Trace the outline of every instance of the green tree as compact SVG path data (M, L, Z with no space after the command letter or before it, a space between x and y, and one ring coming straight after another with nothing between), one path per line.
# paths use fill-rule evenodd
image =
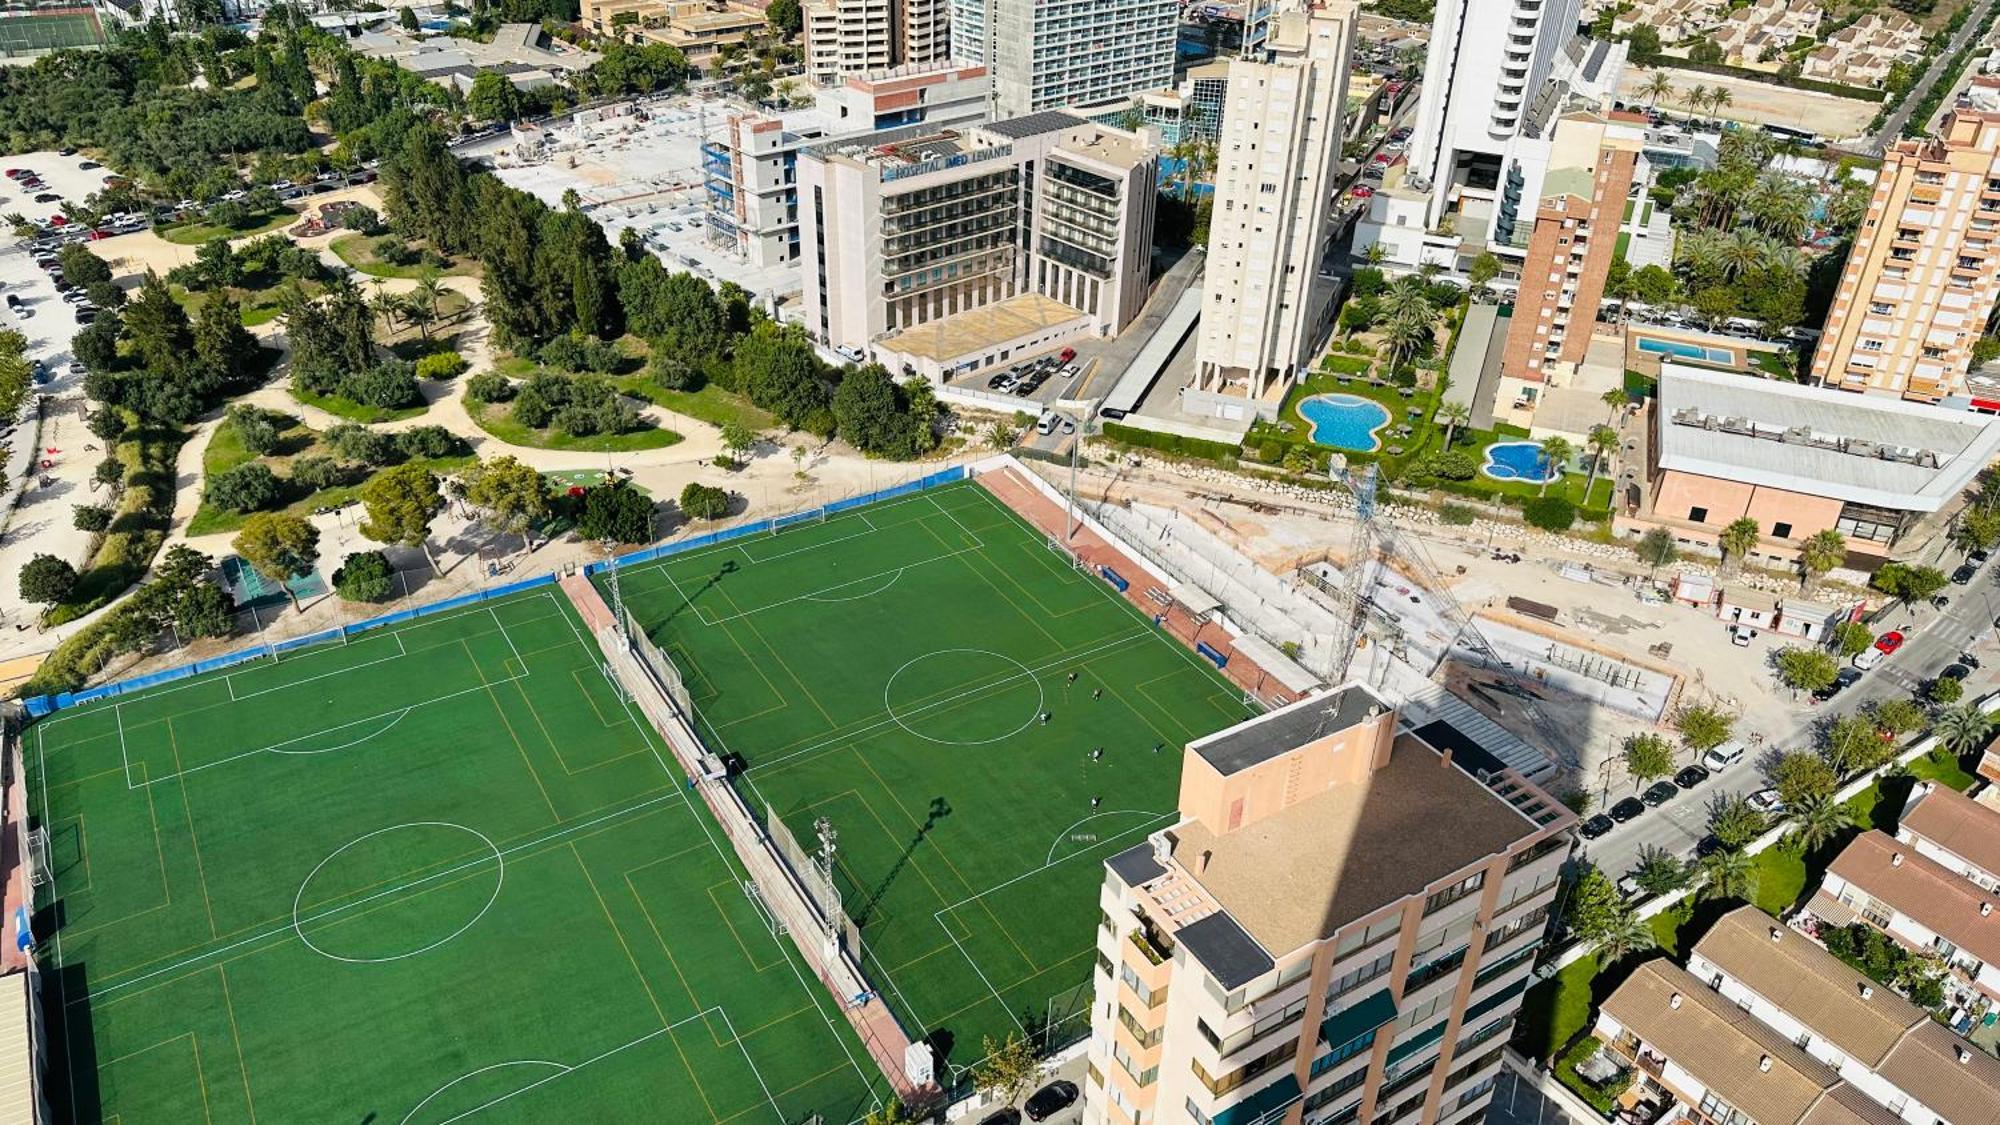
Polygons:
M72 518L76 529L91 533L99 533L109 528L113 518L112 509L98 505L78 505L73 509Z
M1751 550L1755 548L1761 537L1761 527L1756 519L1746 516L1737 519L1725 526L1719 535L1718 542L1727 563L1732 569L1740 569Z
M1769 827L1764 814L1749 803L1747 797L1739 794L1716 795L1710 802L1707 821L1709 830L1727 850L1739 850L1754 840Z
M38 554L21 567L18 578L20 596L30 603L52 605L63 600L76 583L77 573L74 567L65 560L49 554Z
M415 32L419 30L419 23L414 9L409 7L402 7L399 12L398 21L401 28L406 31Z
M1600 964L1613 964L1632 954L1652 949L1657 943L1650 925L1627 904L1621 902L1614 913L1610 924L1597 940L1597 951Z
M1993 720L1976 705L1960 704L1947 707L1938 713L1932 721L1932 730L1940 745L1951 753L1961 756L1981 747L1992 732Z
M1558 533L1568 530L1573 525L1576 518L1575 505L1565 497L1538 496L1528 500L1523 506L1523 517L1530 525L1543 530Z
M386 600L397 587L394 569L385 555L379 551L369 550L350 554L332 577L334 589L343 600L353 602L380 602Z
M1961 680L1942 676L1932 680L1925 694L1929 702L1940 707L1958 703L1964 695L1964 688Z
M1738 849L1733 848L1714 852L1699 861L1701 880L1696 896L1703 901L1732 899L1748 901L1755 889L1757 881L1754 863L1749 855Z
M1464 402L1448 401L1440 405L1435 416L1435 421L1444 423L1446 430L1443 446L1446 450L1451 449L1459 428L1468 424L1471 417L1470 408Z
M279 429L273 415L258 407L238 402L228 409L227 422L246 451L260 456L274 452L279 444Z
M593 541L629 544L649 543L653 538L653 502L621 478L596 485L585 492L577 530L582 538Z
M1788 805L1787 809L1794 826L1788 838L1801 851L1815 851L1854 826L1854 818L1847 806L1834 800L1831 794L1814 794L1806 797L1798 805Z
M1656 845L1645 845L1641 850L1638 861L1631 873L1632 878L1645 893L1652 895L1666 894L1686 886L1689 876L1688 865L1677 856Z
M782 35L788 37L796 36L802 31L803 23L802 11L798 0L772 0L765 8L766 20L771 27Z
M1843 621L1834 626L1829 636L1831 649L1843 659L1851 659L1867 649L1874 642L1874 635L1865 624L1858 621Z
M476 463L464 476L465 501L479 511L482 522L502 533L522 536L524 553L529 545L529 532L548 518L550 511L549 485L539 471L508 455Z
M1628 736L1622 744L1621 759L1629 776L1633 778L1636 790L1649 782L1670 775L1674 768L1674 754L1666 740L1655 734L1641 733Z
M729 500L728 493L723 489L702 485L698 482L690 482L682 491L679 497L679 505L682 513L690 519L715 520L727 514Z
M291 582L312 573L318 559L319 531L305 518L282 513L260 512L247 518L232 544L235 551L244 558L261 577L283 587L297 610L303 610Z
M1482 251L1473 261L1468 268L1468 279L1474 292L1483 292L1498 275L1500 271L1500 263L1497 257L1489 251Z
M208 581L195 581L186 585L174 603L171 621L180 639L184 642L198 638L227 636L234 631L235 606L229 594Z
M1672 533L1663 528L1655 527L1647 531L1634 545L1635 555L1653 571L1664 565L1672 563L1678 556L1678 549Z
M1821 731L1821 750L1830 766L1842 776L1870 768L1894 754L1894 743L1885 739L1873 716L1869 714L1847 714L1839 717L1826 724Z
M1539 447L1544 465L1543 476L1537 495L1545 496L1548 485L1560 477L1575 453L1575 448L1568 440L1558 435L1551 435L1540 442Z
M1868 707L1867 714L1881 733L1898 740L1902 737L1921 728L1927 719L1924 707L1909 699L1889 699L1875 702Z
M1847 552L1845 536L1831 528L1816 532L1802 544L1800 562L1802 575L1801 590L1807 589L1822 576L1845 561Z
M1624 909L1624 904L1612 881L1594 866L1586 863L1572 888L1567 918L1571 932L1581 941L1592 944L1616 924L1618 914Z
M723 449L734 459L740 461L745 460L756 445L760 436L753 429L739 421L732 420L724 423L721 428L720 439Z
M519 94L510 80L495 71L481 71L475 78L465 98L466 114L476 120L498 122L511 122L520 115Z
M360 497L364 506L365 517L359 525L362 534L375 541L419 548L436 574L443 574L429 549L428 538L431 522L442 509L444 502L436 475L419 465L403 465L380 472L362 487Z
M972 1067L972 1078L976 1089L985 1094L996 1096L1002 1103L1011 1103L1018 1100L1031 1089L1040 1078L1042 1065L1032 1044L1026 1039L1010 1032L1004 1041L997 1043L989 1036L982 1039L984 1057Z
M1692 704L1681 707L1674 717L1674 723L1685 745L1697 753L1704 752L1729 740L1732 734L1736 717L1711 706Z
M204 489L204 500L217 507L240 513L252 512L274 507L284 495L282 483L268 466L261 462L251 461L210 477Z
M1586 486L1583 495L1587 503L1597 477L1609 458L1618 448L1619 436L1617 431L1609 425L1598 425L1591 428L1586 443L1589 465Z
M1811 798L1830 795L1838 788L1839 778L1832 766L1819 754L1803 750L1785 751L1773 765L1769 777L1786 807L1796 807Z
M1839 674L1839 665L1831 654L1820 648L1789 647L1781 650L1774 656L1779 680L1796 694L1800 692L1811 693L1818 692L1832 685Z

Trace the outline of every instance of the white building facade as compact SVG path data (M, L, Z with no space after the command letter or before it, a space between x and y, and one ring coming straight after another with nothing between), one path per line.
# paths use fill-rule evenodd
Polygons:
M1356 7L1350 0L1333 0L1310 10L1282 10L1272 20L1266 62L1232 62L1217 150L1216 185L1197 345L1196 376L1183 399L1184 412L1243 422L1256 414L1274 415L1285 391L1308 362L1326 326L1335 286L1322 275L1338 166Z
M951 0L951 55L960 62L987 65L994 77L994 115L1002 119L1047 109L1095 104L1173 86L1179 8L1173 0Z

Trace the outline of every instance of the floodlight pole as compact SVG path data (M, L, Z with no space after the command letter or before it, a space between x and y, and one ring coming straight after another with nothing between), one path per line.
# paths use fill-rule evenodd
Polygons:
M616 543L606 539L603 544L607 554L607 563L608 583L612 597L612 607L617 634L622 645L629 651L633 648L629 633L626 612L622 599Z
M838 956L840 936L840 919L843 913L834 879L838 834L826 816L815 818L814 826L819 845L814 864L818 867L823 891L833 900L825 904L823 924L826 957L830 960Z
M1080 525L1080 518L1078 514L1076 496L1079 452L1083 436L1083 429L1079 425L1078 432L1073 438L1070 458L1069 489L1068 499L1070 524L1066 532L1066 539L1073 538Z

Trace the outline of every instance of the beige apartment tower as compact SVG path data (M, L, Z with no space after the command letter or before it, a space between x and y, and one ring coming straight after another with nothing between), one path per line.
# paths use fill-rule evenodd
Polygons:
M1407 730L1394 709L1363 686L1350 685L1291 704L1189 745L1183 765L1179 822L1109 860L1102 890L1084 1121L1089 1125L1195 1122L1205 1125L1458 1125L1481 1118L1549 915L1575 816L1442 721Z
M879 72L908 64L945 62L950 47L948 0L807 0L802 6L808 80L819 86L837 85L846 74Z
M1866 215L1847 260L1812 366L1812 378L1826 386L1930 402L1964 392L1973 344L1982 336L2000 286L1995 254L2000 234L2000 113L1961 109L1946 113L1939 136L1897 143L1885 156Z
M1339 157L1356 7L1350 0L1331 0L1317 7L1277 12L1270 25L1267 62L1231 62L1223 123L1217 143L1216 184L1197 337L1196 374L1181 403L1185 412L1238 423L1275 413L1287 388L1309 360L1328 319L1335 286L1321 274Z

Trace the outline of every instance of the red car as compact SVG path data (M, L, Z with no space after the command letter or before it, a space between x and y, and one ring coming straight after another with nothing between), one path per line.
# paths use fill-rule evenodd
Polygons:
M1073 348L1064 347L1058 356L1058 364L1066 364L1070 362L1074 359L1076 354Z
M1905 640L1905 635L1900 631L1890 631L1880 635L1873 646L1886 656L1892 654L1900 648Z
M1357 185L1352 189L1351 194L1355 199L1369 199L1374 193L1374 189L1366 185Z

